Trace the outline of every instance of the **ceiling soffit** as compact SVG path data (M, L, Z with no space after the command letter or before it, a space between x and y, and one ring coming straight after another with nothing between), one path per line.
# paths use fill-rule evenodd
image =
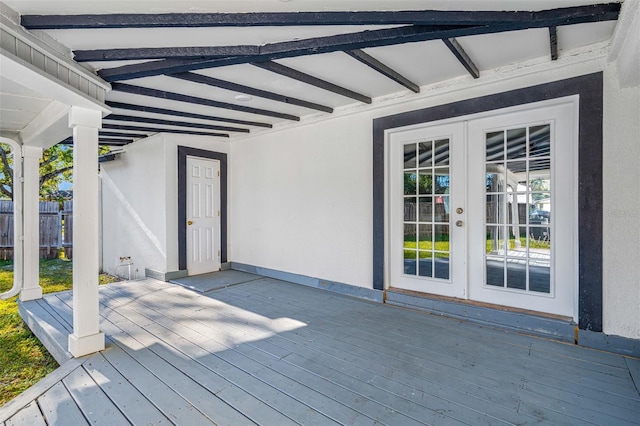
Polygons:
M105 100L114 113L104 119L105 125L101 137L106 144L122 144L158 132L206 135L227 138L231 135L250 132L313 114L331 114L335 108L358 102L369 103L377 97L404 90L418 93L421 86L466 75L480 79L484 71L511 63L547 56L550 61L561 58L564 50L609 40L620 10L620 3L582 5L537 11L436 10L228 13L73 14L66 15L22 14L21 23L28 31L42 31L73 50L75 61L84 63L113 86Z

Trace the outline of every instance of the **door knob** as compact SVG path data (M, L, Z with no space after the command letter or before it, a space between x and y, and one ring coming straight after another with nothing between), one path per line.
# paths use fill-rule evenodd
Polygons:
M457 222L456 220L456 225L457 227L461 227L463 226L463 222L462 220L458 220Z
M459 208L456 209L456 213L458 214L462 214L463 213L463 209L459 207Z
M189 220L188 222L187 220L187 225L192 225L193 223L193 221Z

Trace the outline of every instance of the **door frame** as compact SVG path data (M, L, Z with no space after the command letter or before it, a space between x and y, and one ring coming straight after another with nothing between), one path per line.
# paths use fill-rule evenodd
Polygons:
M187 231L187 272L189 276L221 271L220 228L220 164L218 160L187 156ZM207 201L207 182L214 182L211 197L212 206ZM198 167L198 177L194 176L194 167ZM197 196L197 213L193 208ZM194 178L199 184L196 189L194 186ZM211 259L208 258L207 253L211 253ZM211 171L211 175L207 175L207 170ZM206 222L214 226L203 225ZM194 240L197 229L198 237ZM197 248L193 245L198 241ZM210 217L206 212L210 211ZM195 260L196 256L199 260Z
M187 271L187 225L186 221L187 211L187 156L216 160L220 161L220 209L221 213L220 224L220 244L221 256L220 260L221 264L227 263L227 233L228 213L227 208L228 190L227 186L228 178L227 153L223 153L194 148L183 146L177 146L178 156L178 195L177 199L178 203L178 265L180 271Z
M579 96L578 137L578 226L583 232L578 232L578 321L579 329L602 332L602 245L603 201L602 176L603 103L603 72L598 72L577 77L509 91L379 118L373 121L373 251L372 268L373 288L384 291L388 284L386 280L388 266L386 262L385 244L388 209L386 201L386 134L392 129L466 116L516 106L575 95Z

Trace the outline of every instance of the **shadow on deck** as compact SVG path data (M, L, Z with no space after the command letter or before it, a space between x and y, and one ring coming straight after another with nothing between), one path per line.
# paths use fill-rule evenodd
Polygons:
M29 424L268 424L380 424L397 425L423 424L470 425L495 424L640 424L640 396L632 378L640 379L640 360L430 314L355 299L320 290L240 272L229 271L190 283L200 294L179 286L150 279L100 286L101 326L108 338L105 351L79 359L69 359L65 349L72 322L71 292L56 293L20 306L26 321L48 337L41 338L60 359L62 367L0 409L0 425Z

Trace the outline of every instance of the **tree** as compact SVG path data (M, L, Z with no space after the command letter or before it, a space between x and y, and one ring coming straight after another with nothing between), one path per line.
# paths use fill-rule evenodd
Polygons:
M57 192L62 183L72 183L73 159L73 147L66 145L57 144L45 150L40 161L40 198L51 198L51 195ZM7 145L0 144L0 194L6 198L13 199L13 158ZM108 148L104 147L100 147L100 154L108 152Z

